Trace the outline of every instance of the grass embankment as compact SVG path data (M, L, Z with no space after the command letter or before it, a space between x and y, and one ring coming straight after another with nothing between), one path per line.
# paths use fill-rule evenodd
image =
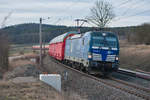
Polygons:
M36 54L31 54L32 53L28 54L24 54L25 58L15 59L14 59L9 62L10 63L9 70L3 74L3 80L0 80L0 100L63 100L64 97L53 88L46 84L45 84L37 79L38 78L33 75L40 75L36 72L40 72L40 70L36 63L33 62L28 59L28 58L36 56ZM23 80L19 80L23 78L25 79Z
M0 89L1 91L0 96L0 100L61 100L61 98L63 98L60 94L56 92L53 88L39 81L38 82L30 83L14 83L7 81L3 82L5 81L1 82L0 83Z

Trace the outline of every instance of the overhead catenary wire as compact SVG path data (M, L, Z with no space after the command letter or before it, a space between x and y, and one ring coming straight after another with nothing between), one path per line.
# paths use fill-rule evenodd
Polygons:
M61 21L63 19L60 18L53 23L55 25Z
M131 2L132 6L129 6L121 15L121 16L125 15L129 12L132 11L133 7L135 9L139 6L136 6L140 4L136 2L138 1L136 1L132 3Z
M64 7L66 8L61 11L65 12L68 11L74 7L72 6L76 6L77 4L78 3L82 0L78 0L74 1L71 5L67 6ZM58 20L53 23L56 24L63 20L67 19L70 20L68 19L73 20L73 18L71 14L69 18L68 14L67 12L67 17L65 18L66 17L62 18L63 17L56 19Z
M133 0L127 0L125 1L124 1L121 3L115 6L118 8L119 8L127 4Z
M131 17L135 17L135 16L147 13L150 11L150 9L139 12L132 14L127 13L130 12L131 12L133 8L135 9L141 7L140 2L140 0L139 0L139 4L138 2L136 2L133 4L132 5L134 6L129 6L126 11L121 14L120 17L117 18L113 20L117 21L122 20L123 20L127 19ZM144 3L146 2L142 2L142 5L146 4ZM142 7L144 7L143 5ZM136 4L135 5L135 3L136 3ZM138 5L139 5L139 6L138 7Z
M129 18L134 17L138 15L140 15L150 12L150 9L140 12L135 13L127 16L123 16L122 18L117 19L117 21L120 20L124 20Z

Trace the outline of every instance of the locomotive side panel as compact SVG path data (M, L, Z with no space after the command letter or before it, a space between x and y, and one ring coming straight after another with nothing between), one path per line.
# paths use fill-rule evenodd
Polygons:
M66 60L80 62L81 61L83 57L83 53L81 51L82 47L81 42L81 38L80 37L76 38L72 38L72 37L66 40L65 54L65 58Z

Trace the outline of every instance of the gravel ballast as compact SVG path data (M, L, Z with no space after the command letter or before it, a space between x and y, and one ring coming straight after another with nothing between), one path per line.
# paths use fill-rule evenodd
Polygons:
M74 94L74 93L81 96L83 98L81 99L90 100L143 100L140 98L130 94L117 89L104 84L93 79L87 78L89 77L82 76L79 74L60 65L55 62L53 62L49 56L45 57L43 62L44 64L43 68L44 67L48 73L57 73L61 75L62 77L62 91L67 95L71 97L73 97L74 100L79 100L74 96L71 95ZM67 74L67 78L66 76Z

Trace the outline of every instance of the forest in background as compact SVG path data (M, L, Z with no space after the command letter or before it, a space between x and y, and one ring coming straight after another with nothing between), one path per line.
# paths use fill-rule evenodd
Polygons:
M99 29L95 27L82 27L81 30L82 33L89 31L93 31L95 30L100 31L98 30L106 31L110 31L116 33L119 37L120 40L125 39L129 41L130 42L136 43L138 44L142 43L149 44L150 42L150 24L143 24L138 26L122 27L109 27L101 29ZM33 23L30 23L26 24L20 24L7 27L6 27L3 29L2 29L7 35L8 33L9 42L15 44L23 44L34 43L38 43L39 41L39 24ZM43 24L42 26L42 30L43 40L44 42L48 42L53 38L59 35L69 31L77 31L77 27L72 27L56 25L51 25Z

